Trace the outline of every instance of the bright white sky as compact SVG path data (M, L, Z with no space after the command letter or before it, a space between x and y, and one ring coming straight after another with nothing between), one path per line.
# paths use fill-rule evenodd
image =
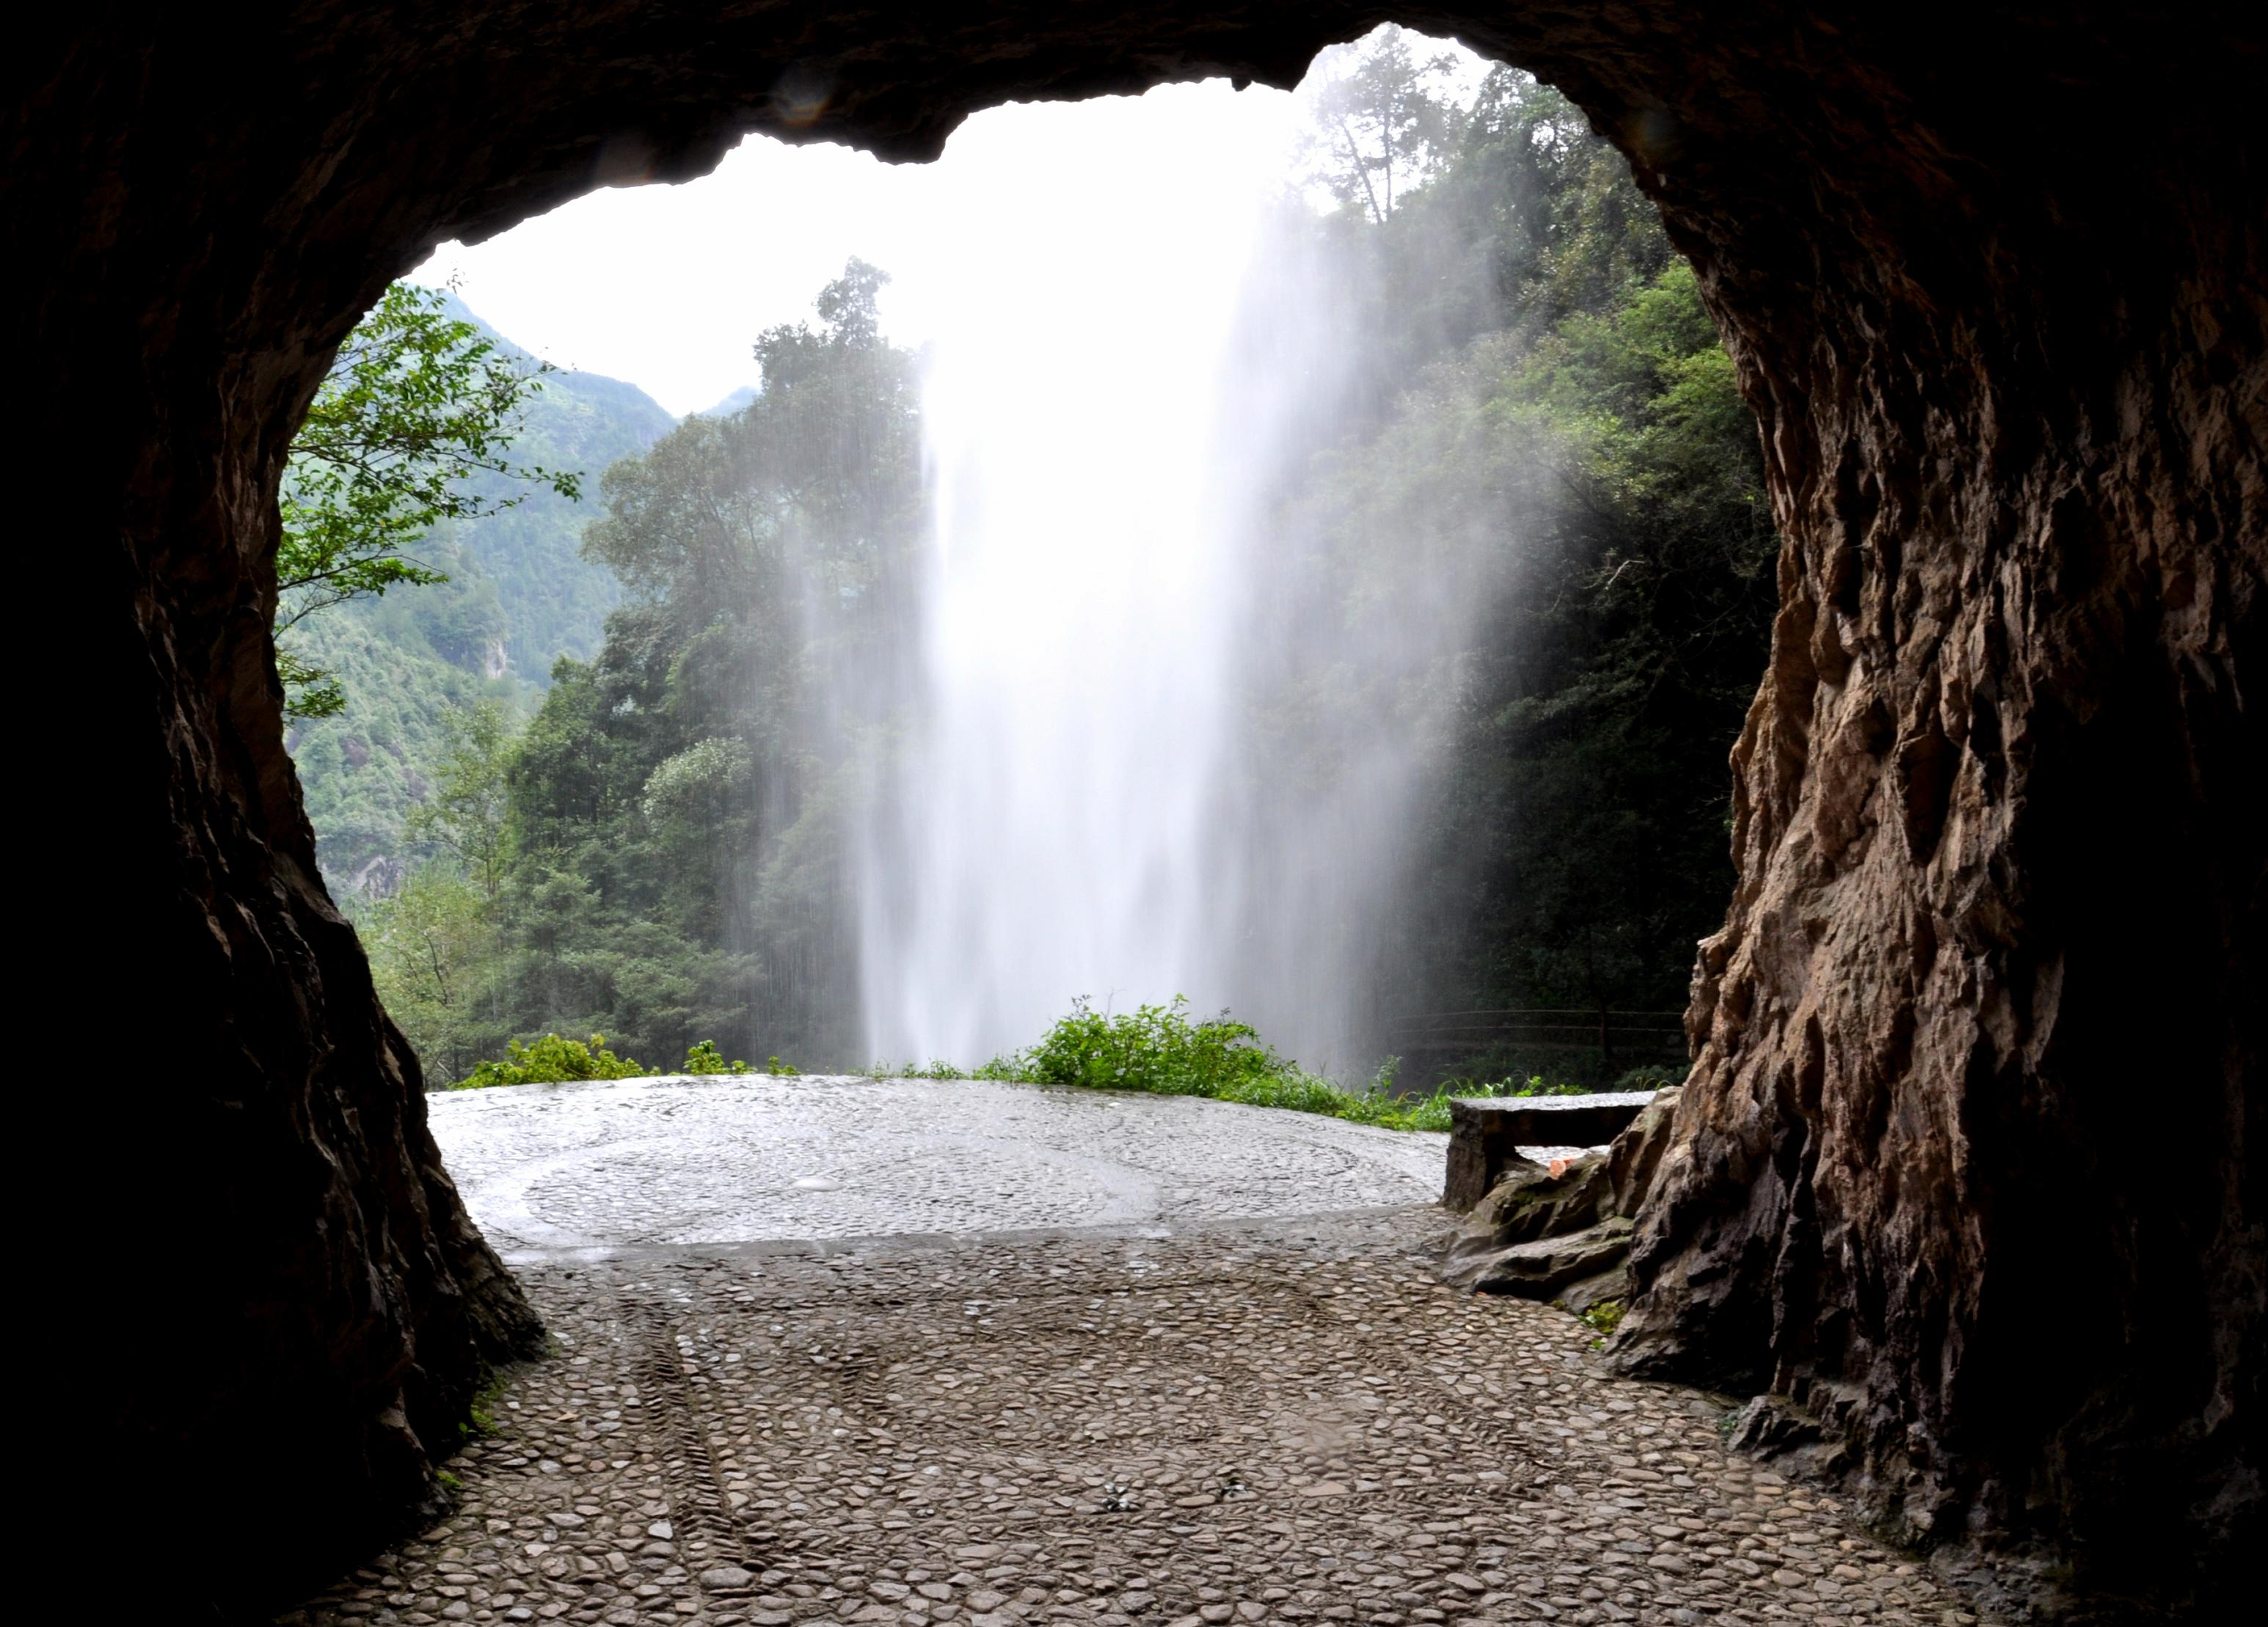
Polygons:
M706 409L757 376L750 345L766 326L810 318L814 295L854 254L892 273L880 308L887 335L915 346L938 333L945 311L973 284L1019 277L1047 237L1039 263L1076 263L1064 233L1121 232L1144 211L1175 211L1191 191L1219 197L1221 188L1184 187L1197 173L1290 175L1300 118L1292 93L1214 81L1080 103L1009 105L974 115L933 165L892 166L849 149L749 138L710 176L682 185L602 190L476 247L445 244L412 277L431 286L455 277L466 304L519 347L557 365L629 379L677 415Z
M956 133L936 164L893 166L850 149L749 138L710 176L685 184L605 190L580 198L480 247L446 244L413 277L431 285L455 276L466 304L519 347L557 364L635 382L674 414L702 410L757 377L750 346L762 328L812 317L812 299L854 254L892 274L880 302L886 334L901 344L918 345L937 330L942 300L968 276L1014 280L1020 274L1020 247L1034 232L1071 225L1104 195L1131 209L1171 209L1169 179L1189 165L1283 167L1295 126L1292 96L1256 87L1240 93L1219 81L1079 104L1010 105L976 115Z

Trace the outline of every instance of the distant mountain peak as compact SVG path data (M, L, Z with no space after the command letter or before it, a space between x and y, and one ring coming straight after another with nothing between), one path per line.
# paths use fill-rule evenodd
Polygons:
M740 412L756 400L759 393L755 386L741 386L709 408L685 416L688 416L724 417Z

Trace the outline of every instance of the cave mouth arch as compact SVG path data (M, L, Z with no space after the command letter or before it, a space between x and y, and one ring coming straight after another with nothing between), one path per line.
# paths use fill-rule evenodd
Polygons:
M1215 76L1290 84L1317 48L1391 19L1525 68L1565 91L1623 151L1701 282L1760 421L1784 556L1772 658L1734 760L1737 891L1695 975L1695 1082L1634 1256L1642 1289L1620 1352L1637 1370L1764 1388L1834 1453L1878 1517L1917 1538L1976 1529L2052 1543L2086 1588L2178 1604L2227 1587L2259 1521L2262 1218L2242 1131L2258 1093L2263 742L2242 681L2257 666L2268 506L2268 198L2254 102L2264 26L2250 11L2210 4L2150 26L2112 7L1967 15L1950 47L1936 19L1845 6L1704 17L1657 0L1582 12L1436 6L965 5L898 19L771 6L478 8L437 26L423 7L307 1L266 29L222 37L188 18L86 19L33 54L10 128L14 351L47 393L25 460L74 499L55 520L79 714L103 721L106 793L64 826L58 872L75 878L45 1004L76 1009L69 970L99 966L133 997L135 1043L168 1063L119 1082L101 1155L116 1193L81 1245L99 1260L173 1253L129 1295L60 1285L92 1356L102 1447L72 1460L144 1464L145 1495L181 1513L135 1565L239 1602L358 1547L433 1492L431 1455L490 1360L534 1347L541 1329L464 1215L426 1132L416 1074L320 881L282 738L269 635L276 482L291 431L355 317L442 237L480 238L596 184L696 174L754 129L924 158L973 107ZM2178 1081L2155 1160L2133 1159L2132 1080ZM226 1516L279 1483L313 1489L254 1526ZM2149 108L2146 143L2104 110Z

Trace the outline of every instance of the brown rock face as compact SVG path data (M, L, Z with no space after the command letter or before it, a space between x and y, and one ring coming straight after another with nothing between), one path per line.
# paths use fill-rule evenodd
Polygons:
M1458 1098L1449 1101L1451 1127L1441 1205L1454 1213L1468 1212L1489 1193L1506 1169L1529 1161L1520 1148L1594 1146L1616 1141L1639 1115L1655 1105L1645 1093L1609 1093L1592 1096L1518 1098Z
M1876 1513L1913 1539L1982 1529L2050 1537L2075 1563L2083 1592L2173 1603L2228 1574L2259 1528L2263 1207L2246 1132L2260 1105L2264 747L2257 695L2268 495L2264 451L2264 203L2258 147L2196 130L2165 169L2121 160L2051 116L2056 145L1989 159L1949 133L1934 155L1891 129L1867 144L1943 212L1933 241L1882 175L1840 232L1808 232L1804 315L1766 317L1749 273L1719 261L1711 279L1762 416L1785 551L1771 665L1734 757L1739 885L1726 929L1703 943L1688 1023L1698 1061L1632 1256L1638 1296L1616 1351L1628 1369L1773 1390L1815 1414Z
M151 1597L243 1601L327 1565L429 1491L431 1459L484 1361L527 1347L537 1331L433 1158L411 1065L314 871L267 638L280 461L335 347L383 286L446 236L482 236L597 184L695 174L751 128L925 157L968 109L1014 95L1073 96L1218 72L1289 83L1317 47L1391 16L1525 64L1566 89L1624 148L1703 279L1760 418L1786 551L1774 657L1734 760L1739 887L1727 929L1705 947L1691 1021L1700 1060L1640 1229L1624 1359L1647 1371L1775 1388L1840 1432L1874 1505L1917 1532L1992 1525L2067 1543L2088 1582L2178 1594L2258 1521L2264 1206L2244 1133L2258 1103L2263 878L2260 606L2268 534L2268 234L2257 7L1965 9L1947 21L1881 6L1203 4L1072 0L865 9L760 1L304 4L231 22L196 9L79 8L18 43L6 146L8 357L28 418L19 465L48 523L18 532L57 581L39 603L52 736L31 747L41 872L68 880L39 924L49 1011L130 1011L87 1038L123 1062L96 1096L57 1092L33 1146L77 1160L94 1202L52 1314L73 1336L84 1510L129 1493Z
M1653 1177L1672 1141L1681 1087L1657 1092L1605 1148L1546 1168L1510 1148L1487 1148L1477 1132L1464 1137L1465 1166L1488 1165L1488 1183L1447 1248L1440 1275L1456 1286L1555 1301L1579 1310L1605 1299L1622 1299L1629 1293L1625 1264L1635 1219L1650 1193ZM1469 1115L1451 1134L1450 1179L1442 1206L1455 1211L1461 1129L1477 1129Z

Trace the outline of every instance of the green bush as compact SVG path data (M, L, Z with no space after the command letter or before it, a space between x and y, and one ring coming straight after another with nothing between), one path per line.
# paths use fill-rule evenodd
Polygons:
M530 1083L621 1079L642 1076L648 1071L635 1058L621 1058L607 1049L604 1035L593 1034L585 1042L549 1034L529 1045L509 1041L507 1060L478 1063L470 1075L451 1088L481 1088ZM747 1062L726 1058L713 1041L703 1040L689 1048L681 1073L696 1076L736 1075L754 1071ZM771 1072L793 1078L798 1071L774 1057L770 1064Z
M1446 1132L1450 1127L1450 1101L1458 1097L1527 1096L1586 1093L1580 1086L1547 1083L1541 1075L1486 1083L1463 1079L1447 1080L1425 1096L1395 1094L1400 1058L1387 1058L1366 1090L1351 1090L1307 1071L1268 1047L1253 1028L1227 1016L1193 1023L1186 1013L1187 1000L1177 997L1170 1005L1142 1006L1131 1014L1116 1017L1095 1012L1084 998L1035 1045L1011 1057L997 1058L968 1077L1198 1095L1248 1105L1302 1111L1396 1130ZM932 1063L922 1077L962 1077L945 1064Z
M704 1076L747 1073L751 1071L750 1064L741 1060L727 1062L713 1041L703 1040L688 1049L682 1071L688 1075Z
M1439 1089L1452 1096L1526 1098L1542 1096L1580 1095L1593 1093L1587 1086L1567 1082L1548 1083L1541 1074L1530 1076L1523 1082L1506 1078L1490 1084L1462 1077L1446 1079Z
M620 1058L606 1048L603 1035L593 1034L587 1042L569 1040L549 1033L528 1046L516 1040L508 1042L506 1061L483 1061L453 1088L466 1089L545 1082L623 1079L640 1075L647 1071L634 1059Z
M1170 1005L1144 1005L1132 1013L1116 1017L1095 1012L1085 998L1021 1058L1027 1079L1057 1084L1214 1095L1240 1085L1279 1078L1290 1067L1260 1042L1255 1030L1226 1016L1194 1024L1186 1018L1186 999L1177 997Z
M1415 1100L1391 1096L1392 1066L1384 1067L1369 1092L1351 1092L1274 1053L1250 1027L1223 1015L1195 1023L1187 1017L1185 999L1178 997L1168 1005L1145 1005L1123 1017L1097 1012L1084 998L1035 1045L1012 1058L995 1059L977 1077L1018 1079L1043 1083L1203 1096L1248 1105L1301 1111L1396 1130L1446 1130L1449 1123L1447 1093Z
M887 1079L919 1079L944 1081L963 1080L974 1076L950 1062L933 1060L925 1065L910 1062L896 1064L877 1060L866 1070L866 1077L877 1080Z
M1624 1317L1625 1308L1622 1301L1609 1299L1602 1301L1580 1313L1580 1319L1602 1336L1601 1342L1594 1342L1594 1348L1615 1333Z

